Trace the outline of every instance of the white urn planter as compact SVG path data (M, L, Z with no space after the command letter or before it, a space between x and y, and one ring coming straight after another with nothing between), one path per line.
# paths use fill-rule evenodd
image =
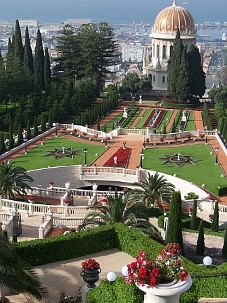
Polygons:
M172 285L167 286L161 285L157 285L154 287L150 287L146 285L143 286L137 283L137 287L145 293L144 296L144 303L178 303L179 301L180 294L187 291L191 286L192 285L192 281L190 276L188 276L186 280L182 281L179 281Z

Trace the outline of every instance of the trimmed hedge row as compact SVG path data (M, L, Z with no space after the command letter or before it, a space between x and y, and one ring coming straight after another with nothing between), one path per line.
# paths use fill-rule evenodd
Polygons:
M26 242L21 242L13 244L17 253L33 266L79 257L107 249L116 248L135 257L140 249L146 251L150 259L156 257L162 249L163 245L147 237L139 231L129 228L120 223L116 224L92 229L77 233L70 233L66 235L48 238L41 240L34 240ZM220 277L220 272L227 272L227 262L220 267L212 266L207 268L203 266L195 264L186 258L182 257L184 267L188 270L193 279L193 285L189 291L181 295L180 300L181 303L196 303L200 297L225 297L227 277ZM113 303L117 302L122 303L143 303L143 293L134 285L129 285L124 282L123 278L118 278L115 282L110 284L107 280L101 282L99 287L89 292L87 298L87 303L103 303L108 302ZM218 275L215 277L202 277L207 274ZM217 277L218 277L218 287L217 284Z

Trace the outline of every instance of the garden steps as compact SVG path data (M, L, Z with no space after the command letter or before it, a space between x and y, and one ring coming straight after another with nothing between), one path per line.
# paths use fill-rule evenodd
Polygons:
M195 110L197 111L193 111L194 117L195 129L197 130L204 131L203 119L202 118L202 111L201 111Z
M170 132L173 122L177 114L178 110L176 109L174 109L169 121L167 125L166 126L166 131L167 133Z
M139 114L130 126L130 128L134 128L140 119L144 114L144 112L145 112L147 108L142 108Z
M52 237L62 235L67 231L69 231L69 228L65 227L55 227L57 228L52 228L48 233L46 236L46 238L48 237Z

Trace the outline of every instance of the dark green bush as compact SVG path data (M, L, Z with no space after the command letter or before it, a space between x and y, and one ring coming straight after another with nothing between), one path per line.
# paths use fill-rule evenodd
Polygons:
M218 186L220 187L215 189L215 194L219 195L217 196L222 196L227 194L227 186L221 185L223 186Z
M142 303L143 301L143 292L138 289L135 285L130 285L126 284L123 277L118 277L115 281L114 283L110 283L106 280L101 281L100 285L96 288L93 290L88 292L87 295L87 303L107 303L105 302L112 303L136 303Z

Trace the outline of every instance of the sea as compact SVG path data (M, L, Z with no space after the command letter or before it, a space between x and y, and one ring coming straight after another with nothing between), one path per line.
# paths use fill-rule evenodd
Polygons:
M13 22L17 19L21 20L28 19L37 19L41 23L64 23L67 19L78 18L88 18L96 23L105 21L111 24L153 24L158 13L164 8L172 5L172 0L0 0L0 22L5 21ZM177 5L184 7L191 13L196 24L203 24L206 22L219 22L222 24L227 23L227 0L176 0ZM226 28L218 27L208 29L210 31L212 31L212 36L221 37L223 32L227 32L227 25ZM203 35L207 34L207 28L201 30Z

